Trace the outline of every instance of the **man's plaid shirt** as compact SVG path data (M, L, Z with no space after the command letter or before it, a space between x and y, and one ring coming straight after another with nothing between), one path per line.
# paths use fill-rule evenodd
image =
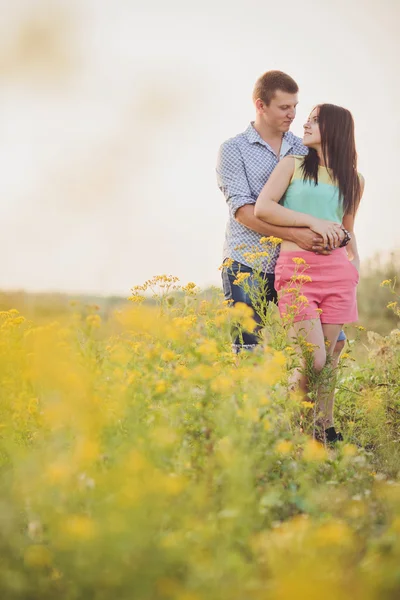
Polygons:
M218 186L225 196L229 211L229 218L226 229L223 259L229 258L249 266L253 266L246 253L269 251L268 256L263 259L262 271L273 274L279 253L279 246L260 244L261 235L238 222L235 218L236 211L241 207L247 204L255 204L258 196L279 160L288 155L306 155L308 151L300 139L290 132L284 134L279 158L272 149L260 136L251 122L246 131L224 142L220 148L217 166L217 176Z

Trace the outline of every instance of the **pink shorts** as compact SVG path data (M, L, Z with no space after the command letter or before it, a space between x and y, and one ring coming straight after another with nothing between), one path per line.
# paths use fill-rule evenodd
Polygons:
M348 259L345 248L340 248L333 251L331 255L325 256L306 251L282 251L277 262L275 272L275 288L278 293L278 304L281 317L295 321L308 320L318 318L322 323L331 324L341 324L355 322L358 318L356 294L356 289L359 279L359 272Z

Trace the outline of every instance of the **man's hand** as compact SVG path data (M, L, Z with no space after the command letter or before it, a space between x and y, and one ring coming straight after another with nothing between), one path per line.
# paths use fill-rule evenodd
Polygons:
M325 246L323 240L322 236L314 233L311 229L307 228L295 228L290 228L291 232L291 241L295 243L303 249L308 251L312 251L318 254L322 254L327 255L331 254L332 250L329 246ZM344 239L345 235L341 229L339 233L340 242Z

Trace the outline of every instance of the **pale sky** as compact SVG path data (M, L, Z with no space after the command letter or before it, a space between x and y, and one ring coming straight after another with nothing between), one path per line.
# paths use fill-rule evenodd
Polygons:
M244 130L255 115L251 97L256 78L268 69L280 69L293 76L300 86L300 103L292 132L302 136L302 124L315 104L326 101L349 107L355 117L359 167L366 180L366 189L355 225L361 259L399 247L400 196L398 139L400 134L398 59L399 0L272 1L268 0L168 0L51 0L0 0L0 97L1 221L0 252L4 259L0 271L0 289L81 292L128 295L130 287L158 274L169 273L204 286L220 283L221 254L228 211L224 199L215 182L215 160L220 143Z

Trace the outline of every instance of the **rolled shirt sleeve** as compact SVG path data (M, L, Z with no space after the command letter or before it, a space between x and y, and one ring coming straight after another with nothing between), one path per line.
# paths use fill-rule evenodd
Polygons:
M233 141L229 140L220 146L216 169L218 186L224 195L232 218L234 218L238 209L243 206L249 204L255 204L256 198L252 197L248 180L246 174L244 162L238 147Z

